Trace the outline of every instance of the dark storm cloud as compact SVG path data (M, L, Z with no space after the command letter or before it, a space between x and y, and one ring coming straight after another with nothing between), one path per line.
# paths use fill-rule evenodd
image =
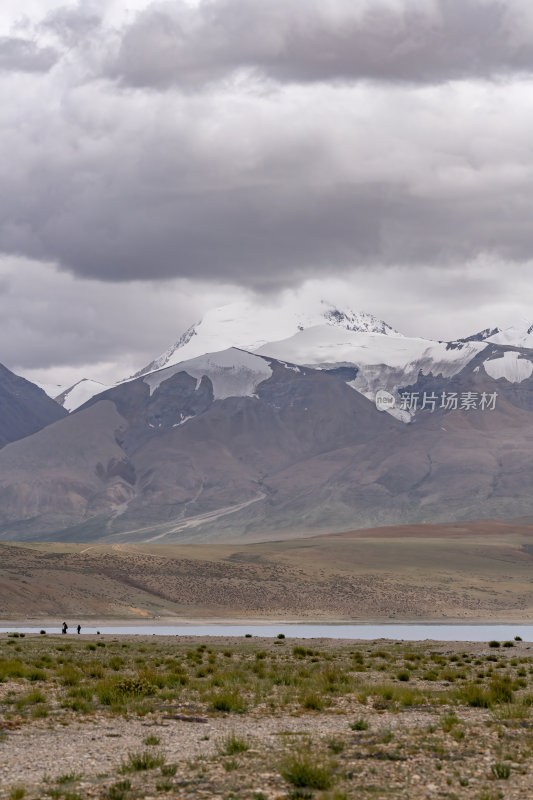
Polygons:
M91 5L57 9L34 28L67 49L59 66L36 85L17 74L10 76L18 103L0 106L0 145L11 156L0 163L0 181L10 190L0 196L0 252L54 263L77 276L113 281L183 278L222 281L252 288L291 285L309 277L377 265L403 264L437 266L476 258L481 254L519 262L533 259L533 229L530 224L530 200L533 188L530 123L533 107L530 81L438 83L434 86L389 85L388 80L439 81L459 73L475 77L524 67L529 58L528 24L533 24L526 2L498 3L493 0L443 0L437 3L274 0L215 0L192 7L179 2L150 6L125 27L103 22ZM205 82L245 66L291 83L281 86L242 79L206 89ZM114 48L123 78L151 88L132 90L100 78ZM386 82L325 82L328 77L352 79L366 76L387 78ZM188 91L164 88L180 80Z
M4 228L0 233L5 248L40 259L52 258L78 275L112 281L175 277L226 280L258 288L293 284L307 277L376 264L444 265L470 259L485 251L507 260L527 260L533 256L533 230L529 222L529 204L524 197L507 195L506 201L514 207L514 218L507 219L498 200L480 192L463 197L443 198L415 197L403 186L358 184L316 189L298 186L261 186L192 193L173 191L169 198L162 192L148 200L125 187L119 204L105 197L105 187L100 184L99 192L57 197L55 210L48 207L46 216L37 214L27 227Z
M34 41L24 38L5 36L0 38L0 72L25 72L36 73L49 71L57 62L59 58L59 53L51 47L42 47Z
M424 84L438 83L451 80L500 76L518 72L531 73L533 69L533 38L531 34L531 10L523 0L440 0L420 2L409 0L336 0L268 0L204 0L194 7L179 0L149 5L122 34L118 56L108 64L108 73L128 85L140 87L196 87L226 78L238 70L251 70L278 82L347 81L370 80Z

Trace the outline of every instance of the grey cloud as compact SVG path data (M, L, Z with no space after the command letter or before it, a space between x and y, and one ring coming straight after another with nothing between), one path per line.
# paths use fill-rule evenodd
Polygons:
M61 42L70 47L78 46L83 39L102 27L102 18L89 8L80 5L73 7L63 7L50 12L40 26L44 31L51 32L57 36Z
M532 10L524 0L503 3L499 0L438 0L422 3L403 0L394 3L389 0L321 2L295 0L203 0L194 8L179 0L171 3L153 3L124 30L118 54L108 65L108 74L131 86L161 88L173 86L192 88L224 79L240 70L247 70L277 81L288 82L347 81L368 80L422 84L438 83L456 79L487 78L515 73L532 73L533 66Z
M355 267L396 264L449 265L489 253L496 258L524 263L533 258L533 230L529 221L533 176L528 121L533 111L530 84L438 86L414 91L409 87L300 85L261 95L239 87L199 93L124 91L111 82L95 80L91 68L100 52L92 42L89 48L80 47L47 82L45 100L37 105L35 87L15 76L21 87L17 107L0 107L0 146L11 156L0 163L0 182L10 189L0 196L0 252L54 262L73 274L112 282L180 277L229 282L258 289L294 284L309 276L340 274ZM180 6L192 31L199 15L239 6L238 0L222 0L196 8ZM71 15L58 12L68 36L81 24L81 38L98 22L77 9ZM295 10L294 0L274 1L261 7L283 15L285 7ZM264 29L250 25L249 51L256 50ZM484 0L477 7L495 10L494 0ZM464 0L464 8L473 8L473 0ZM252 13L256 0L246 0ZM29 122L20 127L21 115Z
M18 37L5 36L0 38L0 71L27 72L48 72L58 61L60 54L54 49L50 47L41 47L36 41Z
M0 237L6 250L55 260L78 275L113 281L175 277L226 280L257 288L293 284L311 275L336 273L373 264L449 264L472 258L485 251L516 262L533 256L533 233L529 221L529 206L525 199L507 194L507 200L520 214L511 219L502 217L500 199L477 192L471 196L434 199L415 197L406 185L346 185L320 189L298 186L260 186L191 193L169 190L149 199L124 184L119 203L105 197L105 186L85 188L78 198L67 186L54 207L28 221L26 228L1 228Z

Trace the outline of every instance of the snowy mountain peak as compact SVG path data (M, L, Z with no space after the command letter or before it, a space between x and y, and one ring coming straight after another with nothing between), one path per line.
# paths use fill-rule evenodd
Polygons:
M318 326L334 326L348 331L389 335L401 337L391 326L370 314L340 307L326 300L301 303L292 298L284 298L276 304L258 301L242 301L223 306L207 312L201 321L188 328L173 345L133 377L137 377L207 353L219 351L234 347L253 352L269 342L288 338L301 331Z
M515 324L504 329L499 329L492 335L485 340L491 343L511 346L533 348L533 325L530 319L523 318L517 321Z
M401 337L403 335L395 330L386 323L371 314L364 312L354 312L350 310L346 310L342 311L325 300L321 301L325 308L323 316L326 324L336 325L351 331L369 333L376 333Z
M486 328L479 332L466 337L460 338L455 341L460 342L464 343L467 342L481 341L489 341L491 337L501 333L503 331L498 327L494 328Z

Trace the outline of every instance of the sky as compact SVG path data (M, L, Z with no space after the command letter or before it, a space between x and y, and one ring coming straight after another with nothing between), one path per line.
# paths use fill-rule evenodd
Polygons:
M209 308L248 296L275 306L283 296L319 297L378 316L403 333L447 340L533 317L533 9L530 0L347 0L3 0L0 21L0 179L0 362L29 379L68 385L85 376L108 383L131 374L155 358Z

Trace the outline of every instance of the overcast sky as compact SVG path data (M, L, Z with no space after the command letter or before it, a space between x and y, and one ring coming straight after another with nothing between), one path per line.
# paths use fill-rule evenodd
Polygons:
M254 293L274 304L279 291L319 296L376 314L404 333L444 339L533 316L533 3L525 0L173 0L3 0L0 21L0 179L0 288L1 362L32 379L70 383L84 375L107 382L136 371L168 347L205 309Z

